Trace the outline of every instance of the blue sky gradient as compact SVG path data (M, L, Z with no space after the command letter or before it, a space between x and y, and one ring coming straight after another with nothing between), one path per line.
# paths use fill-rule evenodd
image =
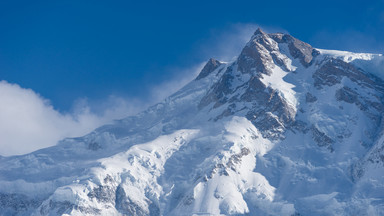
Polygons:
M26 1L0 1L0 79L19 84L24 88L30 88L49 100L55 108L63 112L71 110L74 102L80 98L85 98L94 103L113 95L130 98L148 98L152 87L166 82L211 57L228 58L241 48L240 38L251 31L240 28L260 26L268 31L285 31L315 47L363 52L384 53L384 0L362 1L339 1L333 0L311 1L148 1Z

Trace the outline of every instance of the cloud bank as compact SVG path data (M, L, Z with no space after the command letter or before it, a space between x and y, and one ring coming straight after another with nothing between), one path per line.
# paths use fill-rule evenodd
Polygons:
M99 115L91 113L85 99L77 102L73 113L63 114L54 109L48 100L44 99L32 90L23 88L16 84L11 84L5 81L0 81L0 155L7 156L27 153L42 148L54 145L60 140L66 137L74 137L84 135L100 125L105 124L116 118L123 117L123 114L130 114L137 110L131 106L125 100L111 97L106 103L113 105L112 108L106 109Z
M12 84L5 81L0 81L0 155L5 156L25 154L36 150L54 145L63 138L83 136L98 127L111 122L115 119L120 119L135 114L149 106L159 102L182 87L196 77L204 64L199 64L189 69L183 69L173 68L175 75L172 79L151 88L148 97L141 99L131 99L114 96L110 96L104 100L90 102L85 98L75 100L71 113L62 113L58 111L51 105L49 101L38 94L31 89L25 89L16 84Z

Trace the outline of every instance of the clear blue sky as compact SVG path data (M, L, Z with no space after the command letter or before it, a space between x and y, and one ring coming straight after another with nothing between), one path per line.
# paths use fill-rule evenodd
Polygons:
M357 0L341 1L334 0L310 1L140 1L39 1L12 1L0 1L0 79L32 89L51 101L54 107L62 111L70 109L74 100L85 97L96 101L112 94L129 97L146 97L150 87L173 77L177 71L173 68L188 68L211 57L220 56L215 45L220 36L234 30L231 26L238 24L256 24L268 29L283 29L296 37L317 47L322 48L367 52L384 53L384 0L361 1Z

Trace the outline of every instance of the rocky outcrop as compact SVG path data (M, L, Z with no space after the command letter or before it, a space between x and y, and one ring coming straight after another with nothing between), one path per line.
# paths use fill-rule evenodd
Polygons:
M208 61L205 65L202 70L197 77L196 80L199 80L206 77L207 76L212 72L218 68L222 63L212 58L208 60Z
M384 86L383 81L376 77L372 75L367 73L353 65L349 63L343 61L339 59L330 58L326 58L320 65L319 69L317 69L313 75L314 82L314 86L320 90L323 86L332 86L341 83L344 77L359 85L363 87L372 88L384 93Z
M277 33L275 34L270 34L271 38L275 40L276 42L280 43L284 43L288 45L289 51L292 57L296 59L296 58L300 60L301 64L302 64L306 67L308 67L311 63L314 57L318 55L319 54L316 50L312 48L312 46L291 36L292 35Z
M238 70L242 73L256 74L258 73L267 74L267 75L271 74L271 70L274 66L272 57L270 53L273 50L277 48L273 46L273 42L262 30L258 29L252 38L246 45L243 49L237 60L238 66Z
M232 83L235 76L231 67L223 75L219 82L215 84L208 94L202 98L198 107L201 109L213 103L212 110L224 106L226 107L222 113L215 118L216 121L226 116L232 115L246 108L238 105L238 103L244 102L248 102L253 105L247 109L246 117L253 122L256 127L267 137L279 137L282 131L284 131L287 125L293 123L295 115L295 109L287 103L280 93L269 87L264 84L257 75L254 76L249 80L236 88L233 88Z
M310 66L314 57L315 57L320 54L319 53L318 51L312 48L312 46L306 43L295 38L288 34L276 33L274 34L270 34L270 37L276 41L277 43L281 43L289 45L288 46L290 55L294 58L296 59L296 58L300 60L301 64L305 66L306 67Z
M257 29L251 39L243 49L236 62L229 66L220 79L209 91L202 99L199 104L199 110L213 103L212 109L216 109L223 106L227 107L213 120L218 120L224 117L235 114L245 109L250 110L246 113L246 117L253 122L256 127L258 127L266 137L280 137L281 132L285 130L286 126L293 123L295 115L295 108L288 104L278 91L265 85L261 80L265 76L270 76L273 69L277 66L288 72L292 69L288 65L286 56L281 53L278 43L294 44L292 46L301 48L302 54L296 54L297 58L303 57L303 61L309 60L305 56L306 52L302 46L306 43L300 42L292 37L282 35L279 40L276 35L271 35L264 33L261 29ZM250 78L246 80L236 81L243 74L249 74ZM249 102L252 106L246 108L237 104L241 102ZM312 51L312 47L306 47ZM238 82L240 84L233 85Z
M145 209L130 198L122 187L118 187L116 191L116 208L119 212L120 213L125 216L157 216L161 215L159 207L149 200L146 201L149 209Z
M226 71L218 82L214 84L212 88L209 91L200 101L197 108L201 109L207 106L212 103L214 103L213 107L216 108L227 102L228 98L228 96L232 91L232 81L234 78L232 74L233 69L233 65L232 67L228 67Z
M307 91L305 99L307 103L312 103L317 101L317 97L308 92Z
M0 215L8 215L27 214L32 210L33 210L40 206L40 205L42 201L34 199L22 194L6 194L0 193L0 208L2 212L0 212Z
M326 147L329 151L333 152L334 151L333 144L336 142L333 140L323 132L320 131L317 127L313 126L311 127L312 135L312 136L314 140L318 145L318 146L322 147Z

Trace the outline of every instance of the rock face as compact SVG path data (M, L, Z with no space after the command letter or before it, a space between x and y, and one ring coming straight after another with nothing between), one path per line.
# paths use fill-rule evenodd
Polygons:
M198 215L384 215L384 81L376 75L384 78L384 68L372 68L373 61L384 61L384 56L377 54L365 54L317 49L287 34L278 33L268 34L258 28L235 61L226 63L211 58L196 79L163 101L138 114L102 127L83 137L63 140L54 147L40 150L27 155L0 158L0 215Z
M220 62L216 60L211 58L212 59L209 59L205 66L203 68L199 75L197 76L196 80L199 80L206 77L212 72L216 70L222 63L220 63Z
M289 84L284 87L286 92L275 89L263 79L266 76L270 76L276 71L277 76L272 76L284 85L282 78L285 73L293 72L295 69L291 63L291 59L286 55L292 55L292 59L298 59L304 67L308 67L313 57L313 48L309 45L296 39L289 35L277 34L266 34L262 30L258 29L244 48L239 56L237 61L227 68L219 81L215 84L211 90L200 102L199 106L200 110L213 102L213 108L218 108L224 104L228 105L225 109L215 120L241 112L248 111L245 115L265 136L273 138L281 137L282 133L277 133L285 130L286 126L292 124L296 114L296 109L295 102L287 100L285 96L294 93L289 91ZM241 83L240 86L235 84Z

